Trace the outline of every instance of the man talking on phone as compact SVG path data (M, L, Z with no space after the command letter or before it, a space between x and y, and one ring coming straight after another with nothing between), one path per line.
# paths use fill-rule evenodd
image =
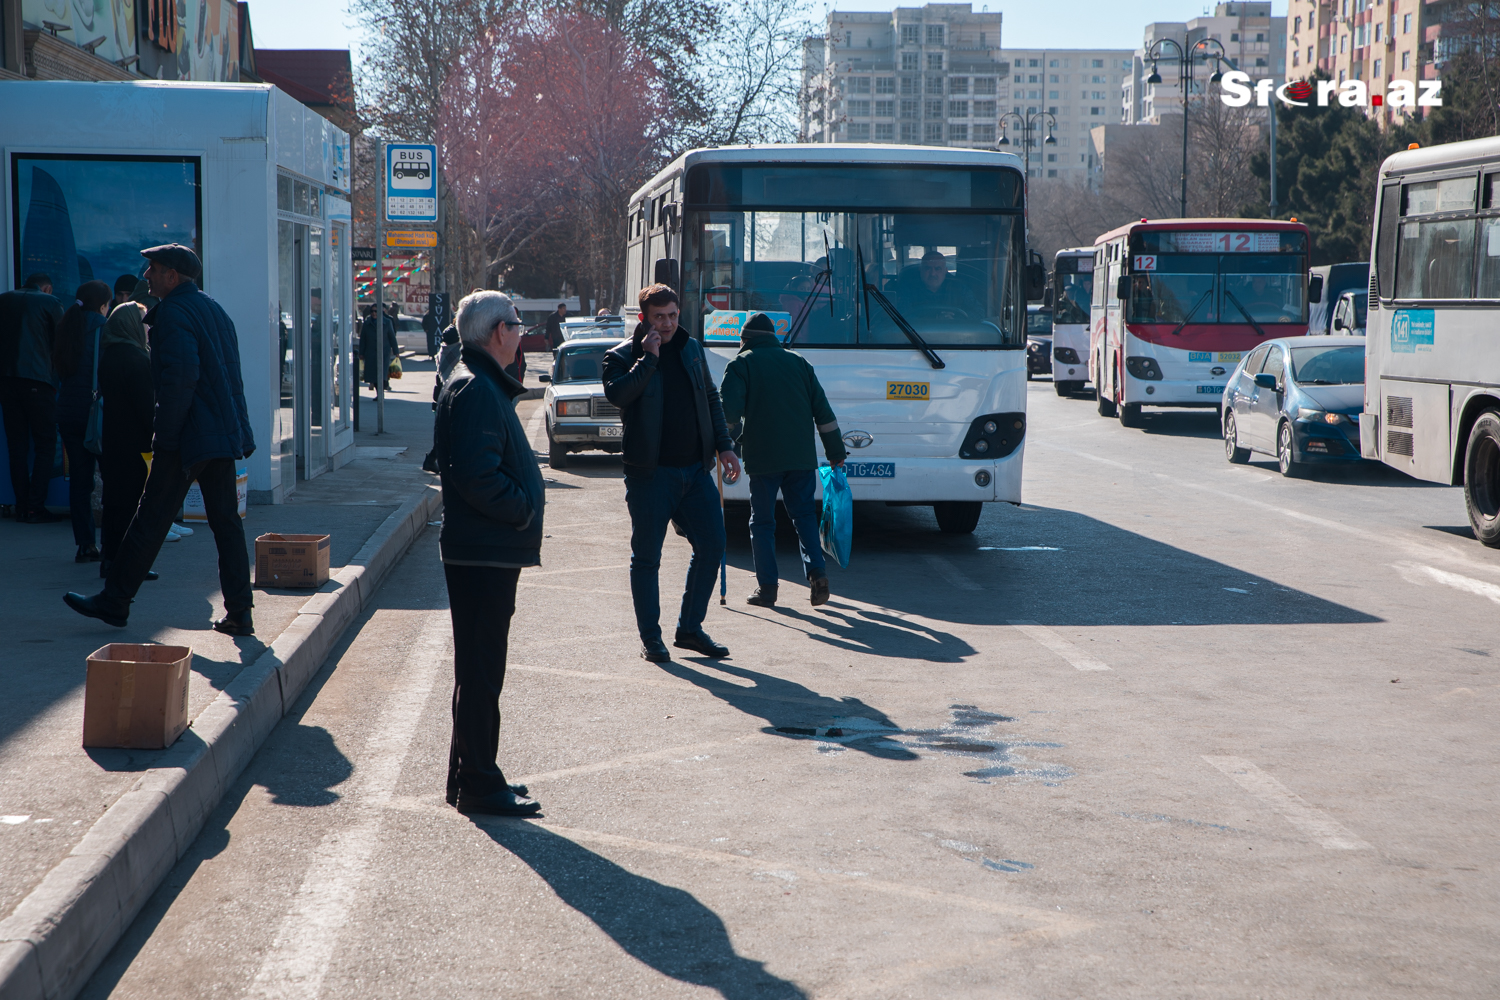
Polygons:
M606 353L603 368L604 395L621 410L627 507L632 521L630 584L644 660L664 663L672 657L662 639L658 574L667 525L678 523L693 549L673 644L715 659L729 656L729 650L709 637L702 627L725 546L725 530L717 487L711 474L716 459L722 463L725 483L736 482L742 472L700 344L679 324L680 299L668 285L654 284L638 292L641 318L632 338Z

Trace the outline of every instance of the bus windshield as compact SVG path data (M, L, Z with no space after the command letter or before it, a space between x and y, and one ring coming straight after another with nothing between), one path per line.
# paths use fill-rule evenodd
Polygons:
M1089 324L1093 283L1093 256L1084 257L1074 256L1059 256L1055 261L1053 277L1053 318L1055 324Z
M703 318L718 310L779 312L789 328L803 319L792 340L800 346L911 347L910 341L867 285L878 291L932 347L1003 347L1024 344L1024 309L1016 273L1022 258L1020 215L901 212L754 211L690 211L685 224L683 285L686 311L701 307Z
M1128 320L1135 323L1218 324L1306 323L1308 319L1306 289L1306 242L1304 234L1292 232L1217 233L1178 231L1145 231L1131 236L1131 274Z

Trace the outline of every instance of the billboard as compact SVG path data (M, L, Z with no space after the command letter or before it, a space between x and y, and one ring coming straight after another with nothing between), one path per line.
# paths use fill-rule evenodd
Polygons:
M91 47L95 55L113 62L123 60L137 53L136 32L136 0L22 0L22 20L40 29L55 31L58 37L84 47Z

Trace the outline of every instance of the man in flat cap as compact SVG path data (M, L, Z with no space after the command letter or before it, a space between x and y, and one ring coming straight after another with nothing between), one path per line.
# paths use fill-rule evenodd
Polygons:
M226 614L212 624L217 631L236 636L253 635L251 582L247 549L236 496L235 460L250 456L255 447L243 390L237 335L232 321L218 303L198 288L202 267L195 251L177 243L140 251L150 262L146 272L150 294L160 300L144 319L150 328L151 365L156 399L153 426L153 460L140 505L111 561L104 591L91 597L69 592L64 601L77 612L118 627L125 627L131 602L152 565L193 480L199 483L218 552L220 580Z

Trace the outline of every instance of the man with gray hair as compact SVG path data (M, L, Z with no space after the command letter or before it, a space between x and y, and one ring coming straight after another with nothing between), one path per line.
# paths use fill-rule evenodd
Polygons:
M500 721L499 700L504 680L509 630L521 568L540 565L544 499L543 482L535 457L513 405L525 389L504 371L515 359L524 327L510 297L495 291L477 291L462 299L455 314L462 346L461 359L438 396L434 451L441 479L444 511L440 542L454 634L455 670L447 801L462 812L495 815L533 815L541 809L522 786L508 785L497 762Z

